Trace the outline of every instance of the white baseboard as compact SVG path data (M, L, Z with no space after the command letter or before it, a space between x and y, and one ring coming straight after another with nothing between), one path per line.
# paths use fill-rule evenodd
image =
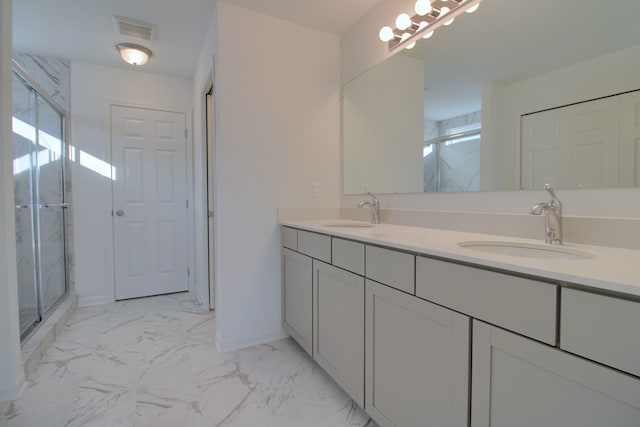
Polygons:
M78 305L79 307L99 305L107 304L115 302L114 298L110 298L105 296L98 296L86 297L79 295L78 298Z
M219 353L223 353L242 349L262 344L289 337L289 336L283 329L269 334L238 339L226 340L220 339L220 337L216 337L216 347Z

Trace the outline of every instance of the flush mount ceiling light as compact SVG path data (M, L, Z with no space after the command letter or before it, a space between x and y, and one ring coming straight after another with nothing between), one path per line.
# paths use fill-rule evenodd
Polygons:
M146 64L148 60L152 55L152 52L146 47L131 43L121 43L115 46L118 50L122 59L126 62L132 65L140 66Z
M448 26L463 12L472 13L478 9L481 0L417 0L415 6L415 15L411 16L405 13L398 15L395 22L395 29L388 26L383 27L379 33L379 38L384 42L388 42L390 52L402 45L407 49L412 49L420 37L427 39L433 35L434 30L443 25Z

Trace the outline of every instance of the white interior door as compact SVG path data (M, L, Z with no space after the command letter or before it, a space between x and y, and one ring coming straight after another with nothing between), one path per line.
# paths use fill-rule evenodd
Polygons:
M181 113L111 105L112 156L114 169L113 191L115 286L115 300L184 291L188 290L186 154L186 115Z
M522 182L525 189L542 188L547 181L558 188L606 188L618 186L619 152L619 97L610 97L602 99L590 101L528 115L522 118Z

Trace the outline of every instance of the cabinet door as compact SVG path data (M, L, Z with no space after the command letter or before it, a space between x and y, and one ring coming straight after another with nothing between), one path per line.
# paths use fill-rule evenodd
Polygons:
M377 283L366 280L366 410L380 426L407 427L418 426L459 427L468 425L470 321L468 317Z
M492 326L474 320L473 329L472 427L554 427L638 427L640 423L640 379L630 376Z
M282 293L283 327L309 355L312 355L312 336L313 330L312 323L313 319L312 310L312 259L299 253L283 248L282 253Z
M364 408L364 278L333 266L314 260L314 353L313 357L317 362L360 406Z

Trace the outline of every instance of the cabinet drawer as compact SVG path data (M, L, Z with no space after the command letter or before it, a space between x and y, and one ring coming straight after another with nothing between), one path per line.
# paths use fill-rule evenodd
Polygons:
M415 294L415 256L405 253L373 246L366 246L366 277L397 289L411 294Z
M296 251L298 250L297 235L297 230L292 228L282 226L281 241L282 246L286 247L292 250Z
M364 254L364 244L337 238L332 238L332 264L336 266L355 273L362 276L364 272L365 259Z
M416 264L416 296L443 305L477 318L552 345L556 344L557 286L548 283L475 268L427 258L418 257Z
M561 300L561 319L560 346L565 350L630 373L640 377L640 320L640 303L571 289L563 288Z
M299 230L298 233L298 251L314 258L318 259L327 263L331 263L331 237L326 235Z

